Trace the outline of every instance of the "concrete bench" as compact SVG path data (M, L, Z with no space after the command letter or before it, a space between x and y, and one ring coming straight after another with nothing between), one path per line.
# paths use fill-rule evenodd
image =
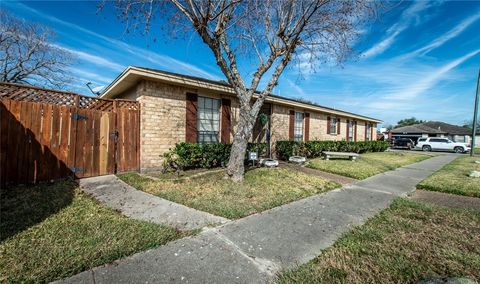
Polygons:
M332 157L348 157L349 159L353 161L356 160L357 157L359 157L359 154L351 152L336 152L324 151L323 153L322 151L322 156L325 160L329 160Z

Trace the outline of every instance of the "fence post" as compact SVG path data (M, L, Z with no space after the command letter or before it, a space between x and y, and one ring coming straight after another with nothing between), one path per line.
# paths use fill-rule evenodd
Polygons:
M74 178L76 177L75 173L76 165L76 156L77 124L78 123L76 118L79 106L80 106L80 96L78 95L74 95L74 101L73 105L71 109L71 119L72 131L70 132L71 138L70 136L69 155L68 161L71 162L67 166L72 172Z
M113 100L113 104L114 122L114 154L113 152L114 158L114 174L117 174L118 163L117 159L118 155L117 156L118 146L118 137L119 135L117 127L118 123L117 124L118 114L118 104L117 100Z

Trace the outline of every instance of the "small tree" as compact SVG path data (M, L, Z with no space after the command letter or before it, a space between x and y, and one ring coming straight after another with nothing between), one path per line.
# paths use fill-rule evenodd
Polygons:
M54 33L46 27L35 23L30 23L12 16L5 11L0 10L0 75L0 80L6 82L31 84L61 88L70 80L66 68L72 61L71 54L65 50L51 43Z
M473 119L469 120L465 120L463 125L461 126L468 128L473 129ZM478 120L477 123L477 129L480 129L480 120Z
M304 63L313 63L344 60L351 50L352 39L357 35L358 26L373 10L374 1L362 0L346 0L340 1L318 0L173 0L165 1L143 0L139 1L117 1L117 8L120 8L122 19L135 28L140 27L148 31L151 22L154 17L170 19L171 30L183 32L194 31L212 51L218 65L235 92L240 104L240 112L234 135L233 143L227 168L228 175L235 181L242 181L244 173L244 159L248 142L252 135L252 131L259 112L266 98L271 92L285 68L293 60ZM239 70L239 60L241 56L248 59L256 58L257 64L250 76L242 76Z
M426 121L416 119L415 117L410 117L412 118L401 119L403 120L398 121L396 127L400 127L412 125L418 124L426 122Z

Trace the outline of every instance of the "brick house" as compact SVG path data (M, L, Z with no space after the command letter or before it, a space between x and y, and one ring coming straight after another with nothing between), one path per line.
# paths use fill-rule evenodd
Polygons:
M228 83L168 72L138 67L128 67L103 91L101 98L112 98L132 99L140 102L141 115L140 136L140 167L142 171L157 170L162 167L162 155L178 142L204 143L219 142L228 144L232 141L239 112L239 103L233 90ZM261 111L268 119L268 123L264 125L259 122L255 125L252 142L265 142L265 137L269 132L272 147L278 140L295 140L299 141L316 140L338 140L357 141L376 140L376 125L383 121L365 116L269 94Z

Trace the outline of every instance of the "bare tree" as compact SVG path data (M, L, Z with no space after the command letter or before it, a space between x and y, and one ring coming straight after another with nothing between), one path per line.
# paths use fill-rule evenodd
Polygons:
M48 86L63 88L70 79L66 68L72 61L72 55L64 49L51 43L54 33L46 27L35 23L30 23L20 19L16 18L3 10L0 10L0 50L0 81Z
M260 110L265 100L277 83L280 76L290 62L295 60L305 63L314 63L344 60L351 50L351 42L357 35L359 26L374 10L375 2L366 0L343 0L339 1L321 0L169 0L163 1L145 0L117 1L116 6L121 12L121 16L128 26L148 31L154 18L169 18L170 30L185 32L195 31L212 51L218 65L237 95L240 103L240 115L235 130L232 148L227 168L228 175L235 181L243 181L244 169L244 159L248 142L252 135L252 130ZM256 67L249 76L242 76L239 66L239 60L241 56L257 61Z

